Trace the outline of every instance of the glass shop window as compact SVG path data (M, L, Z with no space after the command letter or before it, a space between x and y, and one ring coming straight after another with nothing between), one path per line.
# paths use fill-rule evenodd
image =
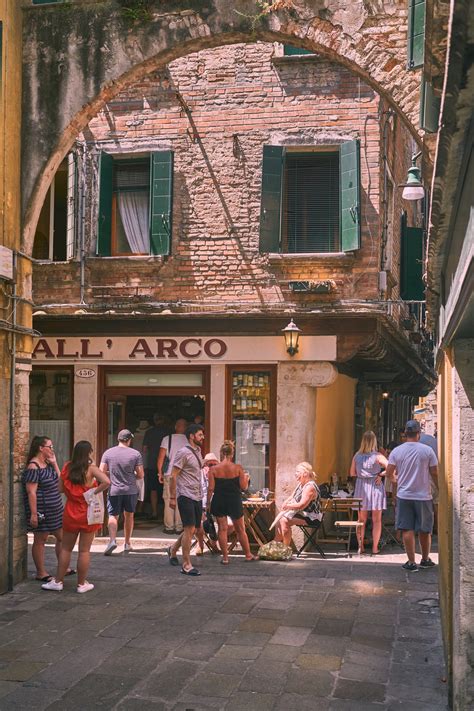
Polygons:
M30 437L44 435L52 439L58 463L60 467L70 459L72 446L71 437L72 403L72 395L73 379L71 370L39 369L33 368L30 377Z
M235 461L240 464L250 475L250 486L253 491L258 491L265 487L273 488L271 472L273 423L272 419L274 390L273 383L273 374L271 370L245 370L231 369L229 377L231 396L231 438L235 443L236 448Z

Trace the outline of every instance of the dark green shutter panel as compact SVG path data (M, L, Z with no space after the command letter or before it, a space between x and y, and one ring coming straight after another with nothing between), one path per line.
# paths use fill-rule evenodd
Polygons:
M420 97L420 127L430 133L436 133L438 129L440 109L440 98L435 95L431 84L423 79L422 78Z
M98 229L97 254L101 256L111 256L111 239L112 217L113 176L113 159L111 155L101 151L99 162L99 196Z
M263 149L262 182L262 188L260 222L260 252L266 253L271 252L278 252L280 248L281 199L282 195L282 178L284 151L284 147L265 145Z
M358 139L341 144L340 149L340 221L341 247L343 251L352 251L360 248L360 147Z
M314 54L313 50L309 50L302 48L296 47L292 45L288 45L284 44L284 56L310 55Z
M173 165L173 151L160 151L152 153L151 158L150 203L150 253L154 255L168 255L170 251L172 224Z
M401 247L400 270L400 297L404 300L411 300L420 301L424 300L424 287L422 278L423 266L423 228L409 227L406 224L406 216L403 214L401 224Z
M407 48L408 52L407 61L409 69L414 69L422 66L424 61L425 22L425 0L409 0L408 11L408 36L407 40L408 44Z

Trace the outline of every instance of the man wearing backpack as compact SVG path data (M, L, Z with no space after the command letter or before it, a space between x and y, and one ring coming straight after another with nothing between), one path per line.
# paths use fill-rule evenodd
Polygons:
M170 497L170 481L173 464L176 454L182 447L187 445L188 441L185 435L187 424L185 418L179 418L175 424L175 433L163 437L159 451L157 462L158 476L159 480L163 485L164 515L164 533L182 533L183 527L178 510L171 508L169 503Z
M191 563L190 554L193 537L196 529L201 525L202 515L202 478L201 474L203 463L200 448L204 440L204 433L203 426L199 424L191 424L186 430L187 444L178 451L174 459L171 475L170 488L170 508L179 510L184 529L182 534L174 544L168 548L168 556L171 565L178 565L176 554L181 545L182 551L182 573L189 576L197 576L201 574Z

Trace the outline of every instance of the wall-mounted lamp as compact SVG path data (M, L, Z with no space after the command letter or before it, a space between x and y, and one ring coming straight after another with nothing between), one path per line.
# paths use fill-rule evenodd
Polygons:
M298 328L292 318L289 324L284 328L282 330L285 340L286 349L290 356L294 356L298 352L299 336L300 338L301 329Z
M399 186L399 187L403 187L402 198L409 201L416 201L425 198L425 191L421 179L421 170L416 165L416 160L421 156L421 151L412 157L412 164L408 171L406 183Z

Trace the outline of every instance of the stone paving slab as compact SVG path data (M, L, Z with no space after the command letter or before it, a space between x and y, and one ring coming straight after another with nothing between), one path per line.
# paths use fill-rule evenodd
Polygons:
M306 710L353 711L439 711L448 708L439 619L436 568L410 576L401 567L405 555L386 551L376 559L325 559L309 556L285 563L260 562L250 565L233 555L229 567L219 566L219 558L207 554L197 562L203 575L196 579L187 578L169 565L164 544L154 540L152 547L104 558L101 545L94 546L89 577L97 587L90 594L76 595L74 580L67 579L63 593L45 592L31 579L0 599L0 711L113 709L119 711L193 711L220 709L227 711ZM54 570L53 549L47 546L48 569Z

